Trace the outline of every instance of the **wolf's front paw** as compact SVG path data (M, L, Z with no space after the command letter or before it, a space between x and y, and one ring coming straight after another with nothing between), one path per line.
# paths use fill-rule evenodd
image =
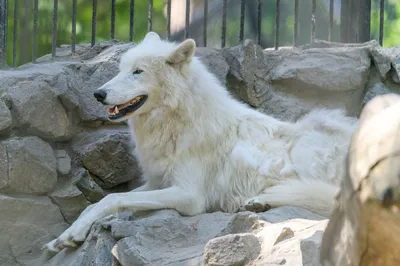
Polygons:
M248 211L255 212L255 213L268 211L271 207L270 205L262 202L256 197L255 197L246 201L245 204L240 207L240 211Z
M42 250L47 251L58 253L65 247L71 247L75 248L84 241L90 229L91 225L90 223L81 222L77 220L65 231L57 238L46 244L42 248Z

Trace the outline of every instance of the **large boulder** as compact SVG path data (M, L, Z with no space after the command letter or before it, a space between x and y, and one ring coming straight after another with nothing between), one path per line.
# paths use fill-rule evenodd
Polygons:
M92 203L94 203L100 201L105 195L105 193L101 187L93 180L93 178L89 172L89 171L83 168L80 168L75 171L75 177L73 182L76 186L82 193L87 200Z
M244 234L232 234L216 238L209 241L205 247L204 254L204 261L205 265L214 266L233 265L246 265L251 261L255 259L260 255L261 245L258 238L252 234L246 233Z
M226 78L228 73L229 67L224 57L220 51L216 49L214 49L203 47L198 47L196 50L195 56L200 58L200 61L204 64L205 64L209 71L210 71L214 74L223 85L226 85Z
M125 213L121 213L119 218L108 216L96 222L84 243L72 253L65 249L48 261L46 265L84 265L88 261L100 261L107 265L117 262L121 265L245 265L253 263L259 265L281 264L296 265L317 265L319 248L322 236L322 232L327 224L327 220L306 210L295 207L280 207L264 213L257 214L246 212L232 214L219 212L203 214L192 217L183 217L173 210L165 210L138 213L131 217Z
M1 215L0 222L0 265L41 265L41 262L44 258L41 253L41 249L43 245L57 236L69 226L65 222L57 206L52 203L49 198L35 196L13 197L0 194L0 211Z
M242 44L235 47L223 49L223 53L230 67L227 79L227 84L229 88L236 97L265 112L276 117L287 120L295 120L315 107L344 108L349 115L355 116L360 112L362 100L364 96L371 66L371 60L369 54L370 46L354 47L328 48L321 49L309 48L282 49L277 51L263 50L251 40L247 40Z
M71 224L77 219L80 214L90 203L86 199L82 192L74 185L68 179L63 182L58 184L56 188L49 196L53 203L58 206L65 220L70 224Z
M56 160L51 146L47 143L37 137L25 137L23 138L13 138L0 143L0 169L2 169L2 175L0 175L0 191L4 192L23 193L36 194L38 195L50 192L56 187L57 179Z
M74 151L77 153L83 165L89 172L97 177L100 184L103 188L110 188L132 180L139 182L141 172L138 166L136 159L133 154L134 145L130 138L130 134L127 130L123 131L117 130L105 130L88 134L84 133L79 135L74 141L73 146Z
M12 124L12 117L9 109L5 102L0 100L0 136L2 136L6 135L10 132Z
M27 134L39 136L45 139L54 140L65 140L69 139L72 133L71 123L62 105L57 99L51 88L47 83L38 81L34 82L26 81L23 80L16 83L8 92L12 102L12 107L11 112L13 119L16 123L15 127Z

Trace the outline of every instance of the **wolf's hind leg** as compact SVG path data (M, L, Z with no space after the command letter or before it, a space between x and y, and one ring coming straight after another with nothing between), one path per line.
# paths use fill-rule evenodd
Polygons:
M257 213L262 212L268 211L271 207L268 203L264 201L263 196L262 194L261 194L257 196L249 199L245 201L245 203L241 206L239 210L242 211L249 211Z
M258 206L264 206L268 205L272 208L284 206L294 206L309 210L310 211L325 217L329 217L333 206L335 196L338 191L338 187L335 185L323 180L313 179L290 179L281 182L264 190L263 192L256 196L245 201L241 209L246 210L256 209L258 210L263 208Z

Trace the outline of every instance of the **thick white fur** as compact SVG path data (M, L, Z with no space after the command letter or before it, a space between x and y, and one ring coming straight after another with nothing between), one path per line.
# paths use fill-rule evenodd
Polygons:
M157 34L150 32L145 39L123 55L120 64L120 73L100 88L108 93L104 104L115 105L125 103L139 95L145 94L149 97L144 105L128 118L132 134L136 147L134 152L143 170L145 185L134 191L108 195L99 202L88 207L74 223L58 238L47 244L44 248L58 252L66 246L76 246L76 242L84 240L92 224L98 219L122 209L129 209L133 211L172 208L184 215L192 215L219 210L229 212L234 212L256 203L273 207L285 205L299 206L328 217L338 185L344 173L344 162L351 136L357 125L357 119L346 117L341 110L315 110L295 123L281 121L250 108L234 99L220 83L194 55L195 43L190 38L179 45L161 40ZM139 74L131 74L138 68L144 71Z

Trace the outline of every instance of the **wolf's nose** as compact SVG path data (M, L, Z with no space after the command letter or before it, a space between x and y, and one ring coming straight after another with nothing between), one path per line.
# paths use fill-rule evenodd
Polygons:
M107 94L107 92L103 90L98 90L94 92L94 96L97 100L98 101L102 103L103 103L106 98Z

